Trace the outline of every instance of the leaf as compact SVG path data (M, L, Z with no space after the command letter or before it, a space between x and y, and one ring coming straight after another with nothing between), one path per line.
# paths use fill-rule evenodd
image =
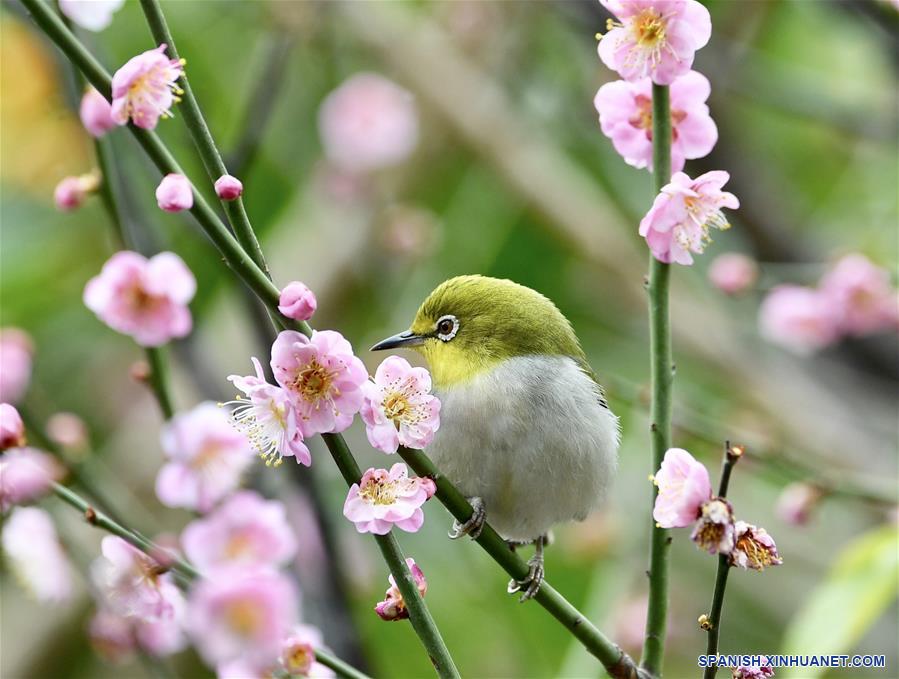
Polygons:
M894 525L885 525L869 531L847 545L836 559L827 577L811 595L791 622L785 634L784 652L788 654L811 655L839 654L850 651L882 614L899 592L899 532ZM822 674L826 668L806 667L786 669L778 674L784 677L801 676L805 679L812 679Z

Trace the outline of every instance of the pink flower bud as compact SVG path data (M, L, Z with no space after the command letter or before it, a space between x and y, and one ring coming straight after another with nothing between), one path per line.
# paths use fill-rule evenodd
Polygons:
M5 450L9 448L21 447L25 445L24 428L24 424L16 408L8 403L2 403L0 406L0 450Z
M236 199L242 195L243 189L242 182L237 178L227 174L218 178L214 185L217 196L222 200L227 201L231 201Z
M376 604L375 611L383 620L392 621L407 619L409 615L402 595L397 586L393 575L388 575L390 587L385 594L385 599ZM410 557L405 560L421 597L425 596L428 588L428 584L423 572L413 559Z
M33 349L33 344L29 336L22 330L10 327L0 330L0 401L14 404L19 401L27 389L30 380Z
M708 277L710 281L716 288L729 295L737 295L747 290L756 282L758 275L758 268L756 262L751 258L738 253L725 253L715 258L710 265L708 272Z
M280 295L279 304L279 310L284 316L296 320L307 320L312 317L317 307L317 301L315 295L304 283L297 281L293 281L283 288Z
M93 136L97 138L101 137L107 132L117 126L111 115L111 104L95 88L89 87L85 92L82 98L79 111L81 121L86 130Z
M193 205L193 193L189 180L183 175L171 173L165 176L160 183L156 190L157 203L162 210L169 212L177 212L191 209Z
M775 508L776 515L784 521L793 525L804 525L809 521L811 514L819 502L822 496L822 490L805 482L794 482L785 487L778 498Z
M54 193L54 200L58 209L65 211L71 211L80 207L87 196L97 190L99 183L99 177L93 174L85 174L87 175L65 177L56 187Z
M75 414L66 412L59 412L50 417L46 425L46 432L49 439L61 448L68 450L80 450L86 447L88 440L88 433L87 428L83 420Z

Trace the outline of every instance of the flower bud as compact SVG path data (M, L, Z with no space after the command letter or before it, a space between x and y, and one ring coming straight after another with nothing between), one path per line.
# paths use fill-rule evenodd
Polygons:
M99 138L117 126L111 115L111 105L102 94L92 87L87 87L80 103L79 113L81 121L86 130L95 138Z
M0 450L25 446L24 424L16 408L8 403L2 403L0 406Z
M279 310L284 316L296 320L307 320L312 317L317 307L317 301L315 295L304 283L297 281L293 281L283 288L280 294L279 305Z
M193 205L193 192L189 181L184 175L171 173L165 176L160 183L156 190L157 203L162 210L169 212L177 212L191 209Z
M241 181L235 177L225 174L218 178L214 185L217 196L222 200L227 201L231 201L236 199L242 195L243 190L243 186Z
M385 599L376 604L375 611L380 618L386 621L391 621L407 619L409 615L404 599L395 582L393 575L388 575L390 587L385 594ZM423 572L411 557L406 559L406 564L409 569L420 595L424 597L428 588L428 584Z
M66 412L59 412L50 417L46 425L46 432L49 439L58 446L66 450L78 451L84 449L88 442L88 433L87 428L83 420L75 414Z
M738 253L725 253L715 258L710 265L708 272L708 278L715 287L728 295L737 295L751 288L755 283L758 277L758 267L755 261L751 258Z
M813 510L817 505L822 496L821 489L803 482L796 482L790 484L783 489L776 503L775 511L779 518L788 523L799 526L807 523Z
M79 208L88 195L96 191L99 186L99 177L95 174L87 174L79 176L69 176L60 181L54 192L54 200L58 209L62 211L71 211Z

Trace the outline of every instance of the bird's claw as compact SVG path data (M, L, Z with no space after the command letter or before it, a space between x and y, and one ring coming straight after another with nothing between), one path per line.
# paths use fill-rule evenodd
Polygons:
M477 539L481 533L486 520L486 511L484 501L479 497L473 497L468 499L473 509L473 513L469 519L463 523L455 520L452 528L448 534L449 538L454 540L468 534L472 540Z
M506 591L510 594L518 592L523 592L519 598L519 602L523 603L533 598L538 592L545 578L544 560L542 555L536 555L528 561L529 570L527 576L521 580L510 580Z

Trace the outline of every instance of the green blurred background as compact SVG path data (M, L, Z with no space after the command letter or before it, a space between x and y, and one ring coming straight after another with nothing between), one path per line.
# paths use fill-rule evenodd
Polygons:
M550 296L572 321L624 427L620 472L608 507L582 524L561 527L548 554L548 579L631 653L638 653L649 524L648 363L646 310L642 283L648 256L635 228L652 199L650 174L626 166L600 132L591 100L599 85L615 77L597 60L594 34L605 28L605 11L595 2L225 2L181 0L163 4L194 89L219 144L244 181L246 205L279 282L301 278L319 294L316 327L341 330L373 372L379 359L363 350L379 338L406 328L420 300L441 280L464 272L511 278ZM841 344L811 358L796 358L758 338L756 316L760 295L779 282L812 283L834 256L859 250L895 274L897 262L897 84L899 15L891 4L869 1L708 1L715 29L694 67L712 80L711 110L721 137L711 157L686 164L689 175L726 168L743 206L694 267L676 269L672 304L676 360L675 441L716 470L725 438L747 444L749 456L736 470L730 491L738 516L764 526L775 536L785 564L762 574L740 571L731 575L721 634L722 652L886 653L888 670L833 670L830 676L899 676L896 591L897 345L895 334ZM86 467L145 532L178 531L191 516L159 506L152 483L162 459L153 399L127 375L141 350L97 321L81 302L82 288L112 252L109 224L97 199L71 215L54 210L51 191L58 180L93 168L91 145L70 105L77 91L66 65L14 2L4 2L2 17L2 256L2 325L25 328L36 341L35 375L23 408L39 423L58 410L78 413L91 427L92 451ZM429 576L428 602L464 677L594 677L601 669L537 604L519 605L505 594L505 575L476 545L446 540L451 517L432 502L422 531L399 538ZM321 442L314 441L312 470L259 469L253 482L302 508L313 485L338 557L336 566L323 563L310 518L297 508L297 523L309 526L309 541L299 565L306 619L323 627L330 642L379 677L428 677L431 669L408 624L383 624L371 610L388 583L374 544L339 515L346 489ZM158 175L124 130L112 134L119 162L129 228L146 252L172 248L198 276L194 335L171 349L179 408L229 396L226 374L247 372L250 355L266 356L244 294L189 215L165 215L154 204ZM380 72L413 92L421 118L420 144L412 158L397 169L351 183L340 179L324 164L316 123L319 103L342 80L359 71ZM84 637L91 606L85 582L74 602L57 609L39 607L6 576L2 579L2 677L143 677L149 670L139 662L113 668L94 658ZM666 677L693 676L706 639L695 621L709 606L716 560L699 552L679 530L672 553L671 608ZM128 2L105 32L83 36L110 71L153 44L137 2ZM714 254L743 251L761 260L759 293L733 300L711 290L704 273ZM795 479L813 480L831 491L807 527L791 526L776 518L773 507L781 488ZM157 130L198 185L212 195L177 110ZM98 534L49 501L81 572L97 552ZM356 422L347 435L362 467L384 465ZM330 591L336 575L345 584L353 626L341 617ZM178 676L205 676L187 652L172 661Z

